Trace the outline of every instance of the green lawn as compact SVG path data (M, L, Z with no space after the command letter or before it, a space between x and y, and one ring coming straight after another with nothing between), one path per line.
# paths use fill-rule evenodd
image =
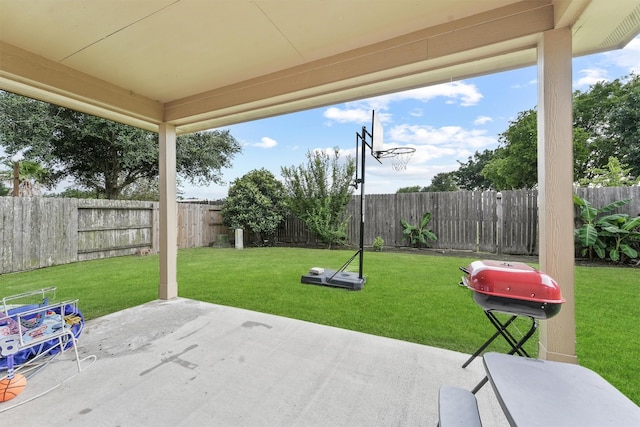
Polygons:
M473 259L431 255L382 252L365 252L364 272L368 282L362 292L300 284L300 277L312 266L337 269L354 253L349 251L278 248L224 249L199 248L179 251L178 263L179 296L225 305L244 308L469 353L474 351L493 331L482 311L473 301L469 290L457 286L462 274L458 268L466 265ZM636 402L640 404L640 380L636 368L640 350L640 279L638 268L576 267L576 298L577 352L580 363L597 371ZM158 255L144 257L121 257L64 265L22 273L0 275L0 295L4 296L48 286L58 286L57 299L79 298L81 309L87 320L156 299L158 279ZM489 348L498 351L509 350L501 338ZM526 348L531 354L537 354L536 339L531 339ZM517 326L523 331L528 325L521 321ZM357 258L352 264L351 270L357 269Z

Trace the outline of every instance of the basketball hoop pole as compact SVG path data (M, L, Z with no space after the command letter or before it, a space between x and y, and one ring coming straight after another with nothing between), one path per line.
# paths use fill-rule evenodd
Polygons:
M373 155L373 143L370 144L367 140L367 135L372 141L373 135L367 131L366 126L363 126L360 134L356 133L356 177L353 184L356 190L360 185L360 228L359 249L352 259L357 255L359 256L359 279L363 279L363 264L364 242L365 216L365 174L366 152L366 147L368 147L371 151L372 156L381 163L379 159ZM360 166L358 163L358 150L360 155ZM371 114L375 115L375 111Z

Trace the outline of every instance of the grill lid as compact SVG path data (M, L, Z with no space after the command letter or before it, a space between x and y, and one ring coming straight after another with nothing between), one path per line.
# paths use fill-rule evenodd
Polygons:
M466 286L477 292L488 295L521 300L555 304L563 303L567 300L562 297L559 285L549 276L524 263L487 260L478 260L471 263L465 270L469 275L464 281Z

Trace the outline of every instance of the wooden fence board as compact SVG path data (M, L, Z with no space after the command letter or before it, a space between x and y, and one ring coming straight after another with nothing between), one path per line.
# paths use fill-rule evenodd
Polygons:
M77 251L79 260L85 260L134 254L142 249L152 249L153 219L153 202L97 200L80 199L77 211L78 225L77 236L78 246Z

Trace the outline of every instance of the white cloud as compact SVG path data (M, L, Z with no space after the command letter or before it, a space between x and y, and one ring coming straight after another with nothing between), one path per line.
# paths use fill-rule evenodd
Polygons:
M331 107L324 111L324 117L332 121L340 123L360 123L367 122L371 120L371 110L362 108L345 108L343 109L335 107Z
M435 98L440 97L446 98L448 103L459 103L463 106L470 106L475 105L481 100L483 96L475 85L459 81L415 89L394 94L386 95L381 98L386 98L391 102L401 101L411 99L427 102Z
M581 77L573 83L574 88L585 88L597 83L610 80L609 74L606 69L598 68L589 68L587 69L583 69L578 72L583 77Z
M465 129L459 126L445 126L440 128L436 128L431 126L409 125L405 125L394 126L389 132L389 139L395 142L399 143L436 146L478 148L495 145L497 142L495 138L487 136L485 130L474 129L470 130Z
M390 104L408 100L415 100L426 103L438 97L445 98L445 102L449 104L459 104L466 107L475 105L484 97L475 85L462 82L449 83L425 87L352 102L344 104L344 108L331 107L324 111L324 117L330 120L329 125L333 122L344 123L367 123L371 121L371 111L375 110L379 120L383 123L391 122L391 114L381 112L389 109ZM414 109L410 114L414 116L421 116L423 112L419 109Z
M256 143L250 144L255 147L268 149L276 146L279 144L274 139L267 137L263 137L259 143Z
M493 121L493 118L492 118L488 116L479 116L473 121L474 125L482 125Z
M640 35L630 41L624 49L603 53L608 62L613 64L626 70L627 73L640 73Z
M527 83L523 84L515 84L511 86L511 88L516 89L523 89L530 86L535 85L537 85L537 79L531 79L533 80L529 80Z

